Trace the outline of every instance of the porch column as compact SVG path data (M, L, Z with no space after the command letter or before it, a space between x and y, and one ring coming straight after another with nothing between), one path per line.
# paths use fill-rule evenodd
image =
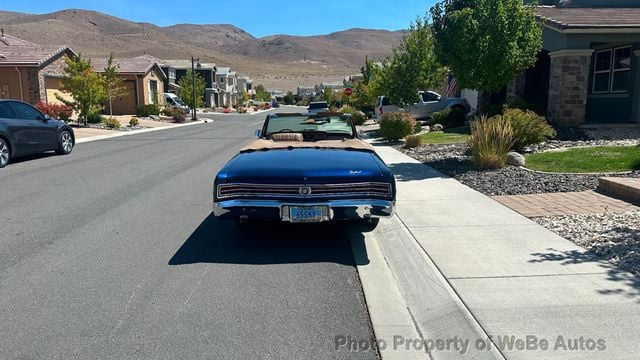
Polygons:
M635 63L632 62L632 74L636 73L635 74L635 79L631 79L635 84L632 94L632 118L634 122L640 124L640 49L633 52L634 56Z
M576 127L582 125L585 121L591 58L594 49L569 49L549 53L551 62L550 69L548 108L548 116L551 122L561 126Z

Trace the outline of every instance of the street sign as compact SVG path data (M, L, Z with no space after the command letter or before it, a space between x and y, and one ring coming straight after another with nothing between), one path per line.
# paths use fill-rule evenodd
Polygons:
M347 97L351 96L352 94L352 88L345 88L344 93Z

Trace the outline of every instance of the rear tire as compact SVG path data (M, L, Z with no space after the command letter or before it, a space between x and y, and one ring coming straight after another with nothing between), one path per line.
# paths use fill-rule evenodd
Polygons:
M2 168L6 166L10 161L11 157L11 150L8 143L7 143L4 139L0 138L0 168Z
M55 152L59 155L66 155L70 153L73 149L74 145L75 145L73 137L69 131L67 130L63 130L60 134L59 138L58 147Z

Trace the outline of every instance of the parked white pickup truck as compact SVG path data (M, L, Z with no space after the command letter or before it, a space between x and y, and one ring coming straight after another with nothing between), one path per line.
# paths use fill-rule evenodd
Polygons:
M471 107L464 98L444 98L437 93L430 91L420 91L418 94L418 102L412 105L405 106L404 110L409 111L415 119L428 119L432 113L451 108L458 108L466 114L470 113ZM400 107L395 105L390 104L388 98L385 96L378 96L375 109L375 119L377 120L381 118L383 114L390 112L396 112L400 110Z

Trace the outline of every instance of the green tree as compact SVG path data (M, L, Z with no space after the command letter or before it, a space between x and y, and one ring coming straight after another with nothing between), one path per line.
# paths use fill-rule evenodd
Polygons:
M245 104L247 103L249 99L249 95L247 91L245 90L243 90L240 98L240 102L241 104Z
M436 58L434 51L433 37L429 26L425 20L418 18L411 25L409 30L399 45L394 49L391 57L386 60L378 80L379 91L383 92L393 103L402 104L414 103L417 99L417 91L441 86L444 79L444 70Z
M498 91L516 76L534 64L538 53L542 46L542 26L536 20L534 7L523 4L523 0L444 0L431 8L433 33L435 38L435 50L439 61L450 68L457 78L460 87L491 91Z
M126 87L124 86L123 79L117 75L117 67L114 63L114 57L113 53L111 53L106 66L104 70L103 77L103 82L104 84L106 97L109 103L109 113L111 117L113 115L112 110L112 104L113 100L119 97L127 96L128 92Z
M180 85L179 95L188 106L191 107L193 106L194 93L193 88L194 74L189 68L185 74L178 82L179 87ZM204 107L205 81L203 77L199 74L195 72L195 91L196 107Z
M283 100L285 105L291 105L295 104L295 98L294 94L290 91L289 90L285 96L284 96Z
M372 60L367 57L365 59L365 64L361 68L361 73L363 76L363 81L364 85L367 85L380 74L380 67Z
M328 88L324 88L322 96L323 96L323 100L327 102L327 103L330 108L333 104L335 100L335 95L332 89Z
M87 126L87 116L100 110L102 102L106 99L106 95L103 77L94 71L89 60L82 59L81 54L77 57L69 57L65 59L64 75L61 81L61 90L70 94L73 100L67 100L57 95L58 99L75 110Z
M267 91L263 85L257 85L255 91L255 98L260 101L269 101L271 98L271 94Z

